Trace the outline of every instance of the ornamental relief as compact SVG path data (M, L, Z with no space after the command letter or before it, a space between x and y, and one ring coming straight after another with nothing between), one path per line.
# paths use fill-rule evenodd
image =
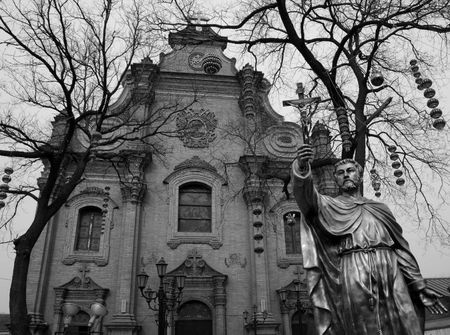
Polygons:
M217 120L214 113L203 109L199 111L195 111L192 109L180 112L176 120L177 133L184 146L190 148L207 148L212 141L216 138L215 130L217 126Z

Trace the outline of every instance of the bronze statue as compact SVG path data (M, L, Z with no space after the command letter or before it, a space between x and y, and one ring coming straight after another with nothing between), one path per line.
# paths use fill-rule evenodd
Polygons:
M334 177L341 193L335 198L318 193L313 185L310 163L313 157L312 146L305 144L298 151L298 159L293 163L292 174L295 198L302 213L301 230L301 240L304 266L306 270L309 294L314 307L314 317L318 335L416 335L424 333L424 311L426 307L431 313L439 314L447 312L446 307L441 303L439 294L426 286L416 261L403 237L401 228L386 205L363 197L360 190L363 169L355 160L342 160L335 165Z

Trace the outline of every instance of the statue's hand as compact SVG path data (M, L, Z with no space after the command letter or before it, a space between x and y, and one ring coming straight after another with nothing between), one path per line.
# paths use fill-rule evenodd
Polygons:
M313 153L312 146L308 144L304 144L299 147L299 148L297 152L297 160L300 168L304 168L307 167L308 163L312 161L313 157Z
M433 314L443 314L448 312L448 310L442 303L442 302L438 299L442 297L442 295L431 289L427 287L426 287L420 291L419 294L420 299L428 311Z

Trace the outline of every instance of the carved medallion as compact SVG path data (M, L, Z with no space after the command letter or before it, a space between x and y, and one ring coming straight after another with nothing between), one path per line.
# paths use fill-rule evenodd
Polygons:
M211 142L216 138L215 130L217 125L217 120L214 113L201 109L200 111L196 111L189 109L188 111L184 111L179 114L176 121L177 130L179 137L183 142L185 147L194 148L203 148L208 147Z
M202 63L204 55L203 53L198 52L194 52L190 54L188 58L188 65L195 71L201 71L202 69Z

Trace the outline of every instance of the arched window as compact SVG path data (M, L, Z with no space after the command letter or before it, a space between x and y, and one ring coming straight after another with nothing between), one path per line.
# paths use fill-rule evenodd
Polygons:
M75 250L95 251L99 251L102 225L102 211L99 207L89 206L88 207L84 207L79 210L78 222L76 238L75 245Z
M178 232L201 232L210 233L211 231L212 200L211 193L211 187L201 183L194 182L184 184L179 187L178 218Z
M189 301L181 306L178 315L178 319L176 322L175 331L175 335L187 335L193 334L212 335L212 315L211 311L208 306L201 302L197 301Z
M300 235L300 212L290 212L283 215L285 238L286 255L293 254L301 254Z

